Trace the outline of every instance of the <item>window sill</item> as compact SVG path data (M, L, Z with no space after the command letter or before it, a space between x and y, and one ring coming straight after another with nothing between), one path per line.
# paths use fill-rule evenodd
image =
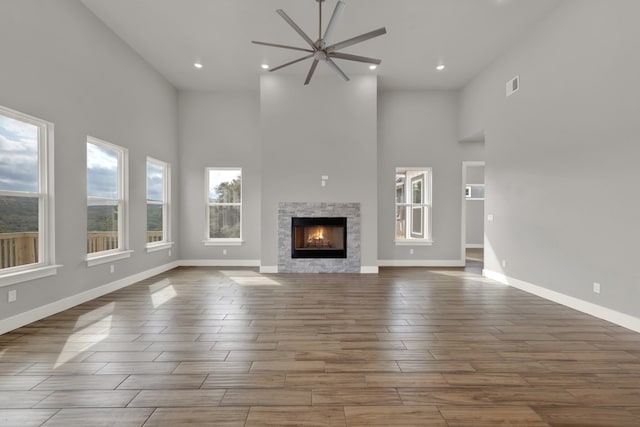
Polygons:
M148 244L146 245L146 249L147 253L149 253L167 249L171 249L174 244L174 242L160 242L158 243L154 243Z
M424 239L405 239L401 240L395 240L394 242L396 246L432 246L434 242L432 240Z
M245 242L241 239L212 239L210 240L203 240L202 243L206 246L240 246Z
M124 250L126 251L111 252L111 253L94 256L87 256L86 260L88 268L93 266L107 263L123 259L129 258L133 252L133 250Z
M31 268L30 269L13 272L6 274L0 275L0 287L8 286L24 282L51 276L57 274L57 270L63 266L61 265L49 265L47 266L43 266Z

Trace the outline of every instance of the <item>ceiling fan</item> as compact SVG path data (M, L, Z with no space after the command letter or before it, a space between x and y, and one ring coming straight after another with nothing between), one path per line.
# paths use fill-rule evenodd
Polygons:
M340 69L333 59L341 59L367 63L377 65L381 63L380 59L371 58L344 53L338 51L345 48L381 35L386 34L386 28L383 27L340 42L329 45L330 38L334 28L346 4L342 1L337 2L324 34L322 34L322 3L326 0L316 0L319 5L319 21L318 38L315 42L281 9L275 10L305 41L309 46L309 48L302 48L293 46L257 41L251 41L255 44L300 51L306 52L309 54L284 64L268 70L272 72L313 57L313 61L305 80L304 85L308 85L314 73L319 61L323 61L339 75L343 80L348 81L349 77Z

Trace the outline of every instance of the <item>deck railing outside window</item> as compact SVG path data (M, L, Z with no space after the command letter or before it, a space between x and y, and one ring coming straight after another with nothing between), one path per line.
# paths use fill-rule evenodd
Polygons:
M36 263L38 262L38 232L22 232L20 233L0 233L0 269ZM118 247L117 232L88 232L87 249L88 253L115 249ZM162 240L162 231L151 231L147 233L147 242L154 242Z

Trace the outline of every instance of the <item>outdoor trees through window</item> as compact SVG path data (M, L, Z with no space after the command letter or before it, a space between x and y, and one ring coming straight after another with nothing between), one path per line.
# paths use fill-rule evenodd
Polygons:
M242 170L237 168L233 169L229 168L209 168L207 171L208 182L207 207L208 229L208 239L228 239L241 240L242 191Z

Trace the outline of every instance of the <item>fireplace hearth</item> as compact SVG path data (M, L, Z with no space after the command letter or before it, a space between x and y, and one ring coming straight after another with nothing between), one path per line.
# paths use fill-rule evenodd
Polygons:
M291 258L347 258L347 217L291 217Z

